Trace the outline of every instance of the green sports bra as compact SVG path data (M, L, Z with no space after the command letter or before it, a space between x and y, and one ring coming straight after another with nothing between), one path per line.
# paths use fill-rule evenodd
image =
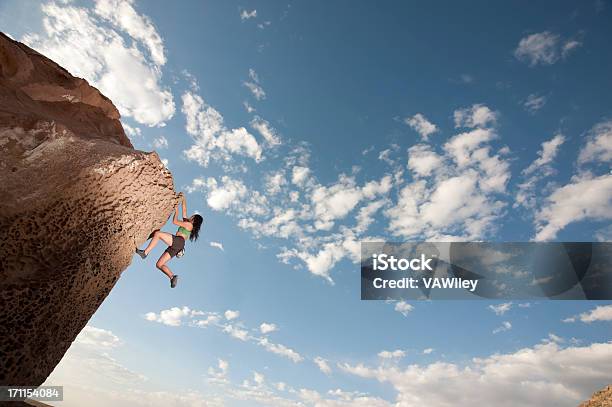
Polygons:
M189 238L191 232L185 228L181 226L179 226L177 234L182 234L184 237Z

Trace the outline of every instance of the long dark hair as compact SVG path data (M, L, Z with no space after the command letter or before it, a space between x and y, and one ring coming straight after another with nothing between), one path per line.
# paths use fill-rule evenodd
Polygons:
M195 241L198 239L199 235L199 231L201 226L203 222L203 218L200 214L195 214L193 217L193 228L190 234L189 239L191 241Z

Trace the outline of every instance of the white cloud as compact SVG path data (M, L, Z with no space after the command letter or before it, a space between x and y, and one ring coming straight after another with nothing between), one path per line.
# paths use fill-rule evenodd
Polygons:
M402 187L396 204L384 212L389 219L389 229L394 235L409 239L415 238L436 239L480 239L495 228L494 220L498 218L505 203L497 199L496 194L505 193L510 174L508 159L502 157L503 149L493 155L490 143L498 138L494 129L484 127L496 124L497 114L484 105L475 105L470 108L455 111L456 125L476 128L454 136L443 145L444 155L437 154L427 145L415 145L408 150L408 167L414 174L412 182Z
M561 56L564 58L568 56L572 51L582 46L582 42L575 40L569 40L563 44L561 52Z
M314 362L320 370L322 372L328 375L332 372L331 368L326 360L320 357L315 357Z
M222 243L220 242L211 241L210 244L210 246L218 249L222 251L224 251L224 247Z
M300 166L294 166L292 170L292 183L297 185L299 186L304 185L310 173L310 169L306 167Z
M247 190L243 183L225 176L221 178L223 183L220 186L214 178L209 178L206 183L209 189L207 201L208 205L215 210L220 210L229 208L234 203L238 201L242 197L246 195Z
M164 149L168 148L168 140L162 135L153 140L153 147L156 149Z
M268 144L272 146L280 144L281 142L280 138L276 132L275 129L270 126L269 122L263 119L256 115L250 123L252 128L258 131L264 138Z
M239 317L240 313L239 311L231 310L226 310L224 314L225 317L228 321L233 320Z
M397 394L395 398L396 406L465 407L494 405L500 407L529 406L551 407L574 406L589 398L592 393L609 383L609 367L612 363L612 343L598 343L582 347L563 347L553 341L523 348L511 353L497 353L488 357L476 358L462 365L438 361L425 365L412 364L402 369L395 365L371 367L360 364L354 365L346 363L338 364L341 369L350 374L392 385Z
M246 86L250 91L257 101L258 100L262 100L266 98L266 93L262 87L258 84L253 82L243 82L244 86Z
M242 21L257 17L257 10L255 9L248 11L245 9L243 9L240 14L240 17Z
M279 171L266 176L266 192L270 195L275 195L281 192L282 188L288 183L284 175L284 173Z
M100 350L105 349L112 349L121 345L122 341L110 331L87 325L83 329L75 339L75 343L76 343L96 349Z
M127 136L132 140L136 138L140 138L142 135L141 129L137 127L133 127L123 122L122 121L122 125L124 129Z
M561 58L567 57L571 51L582 45L580 41L572 40L562 41L561 37L557 34L552 33L548 31L537 33L529 35L521 39L514 53L515 57L520 60L529 63L530 66L543 65L550 65L555 63Z
M249 340L250 337L247 330L244 329L239 326L231 325L225 325L223 328L223 332L224 332L235 338L245 342Z
M399 359L404 358L406 354L405 351L401 350L397 350L393 351L382 351L378 353L378 357L382 359Z
M433 151L431 150L430 146L423 144L418 144L408 148L408 168L417 176L429 176L437 169L441 167L443 163L443 158Z
M404 118L404 122L412 128L419 133L424 141L428 141L429 136L434 133L438 131L436 125L428 121L422 113L418 113L413 116L405 119Z
M153 61L159 66L165 65L166 60L163 41L150 19L147 16L138 14L134 8L132 0L96 0L95 11L98 15L107 20L130 35L134 39L143 43L148 50Z
M261 333L264 334L266 334L277 331L278 329L276 325L272 323L262 323L259 328Z
M249 157L258 162L262 159L262 150L255 138L243 127L232 129L226 129L222 115L215 109L204 102L200 96L191 92L185 92L182 97L182 111L186 119L186 130L192 137L195 143L185 152L187 158L205 167L209 164L211 158L220 160L229 161L232 155L240 155Z
M603 306L598 306L591 310L587 312L581 313L580 315L564 319L563 322L575 322L578 318L581 322L590 323L600 321L612 321L612 305L605 305Z
M112 405L118 407L161 407L169 405L180 407L221 407L222 401L216 396L182 388L168 389L166 383L156 383L127 367L115 358L112 354L123 342L113 332L87 325L83 330L47 379L43 385L48 386L60 385L64 387L64 400L62 405L101 407Z
M534 114L538 111L543 108L547 101L546 96L535 94L530 94L527 98L523 103L524 108L530 113Z
M578 157L578 170L568 184L555 188L545 199L539 210L535 215L536 234L534 240L550 240L555 238L558 232L571 223L584 220L605 220L612 219L612 175L609 171L608 163L612 160L612 121L606 121L596 125L587 133L586 142L579 152ZM588 171L585 167L588 163L592 166ZM601 168L600 163L607 164ZM546 161L543 154L541 159ZM597 176L598 170L602 174ZM550 150L555 150L553 145Z
M199 311L195 311L186 306L182 307L174 307L170 309L163 310L158 314L151 312L145 314L145 319L149 321L156 322L166 325L171 326L180 326L183 322L184 319L187 319L201 314Z
M253 106L248 103L248 101L244 101L243 104L244 107L247 112L248 113L252 113L256 111L256 110Z
M559 231L571 223L587 219L598 220L607 220L612 219L612 175L608 174L592 178L587 175L582 177L575 176L570 183L554 190L546 199L544 205L535 217L536 227L536 234L534 239L538 241L554 239Z
M508 311L510 310L512 306L512 302L506 302L508 303L503 303L495 305L489 305L488 308L493 311L496 315L503 315Z
M595 125L588 134L586 143L579 153L578 162L579 165L583 165L587 163L595 163L599 162L604 163L610 163L612 160L612 119Z
M529 166L522 171L522 175L529 176L525 181L518 185L518 190L513 207L524 206L528 208L535 208L537 203L537 199L535 195L536 187L537 183L542 179L551 175L555 172L551 164L556 157L561 146L565 142L565 138L562 134L557 134L550 140L543 142L541 150L538 153L538 158L532 162Z
M53 2L43 4L41 8L43 15L43 33L30 33L21 38L23 42L60 64L76 76L85 78L105 95L111 99L123 116L131 117L139 123L150 126L161 126L174 115L175 109L172 94L162 83L161 69L165 62L163 42L149 18L136 12L129 1L121 0L113 1L97 0L95 10L68 5L59 5ZM149 58L141 49L147 49ZM128 43L123 39L129 37Z
M257 101L262 100L266 98L266 93L260 84L259 78L257 74L253 69L249 69L249 75L250 81L244 81L243 84L245 86L249 89Z
M303 357L298 353L292 349L289 348L281 344L277 344L270 342L267 338L263 337L265 338L260 338L258 344L263 347L270 352L280 355L289 359L295 363L303 361Z
M534 171L551 163L555 158L561 145L565 142L565 137L561 134L557 134L550 140L546 141L542 143L542 147L538 154L539 157L523 170L523 174L528 175L534 172Z
M512 324L508 321L504 321L500 327L495 328L492 332L495 334L506 331L510 330L512 328Z
M496 125L498 118L498 114L482 104L475 104L469 108L459 109L454 111L455 128L465 127L472 128L481 128Z
M406 316L415 308L412 305L404 301L399 301L395 303L394 310L400 313L404 316Z
M424 349L422 353L428 355L426 354L431 354L435 351L434 350L433 348L427 348L425 349Z

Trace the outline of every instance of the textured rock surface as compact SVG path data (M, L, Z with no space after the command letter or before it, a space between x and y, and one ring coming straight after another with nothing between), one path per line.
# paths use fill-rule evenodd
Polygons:
M610 385L605 388L593 394L591 399L579 405L579 407L612 407L612 385Z
M151 231L163 225L176 204L172 177L155 153L145 153L134 150L119 121L119 113L109 100L85 81L74 77L52 61L0 33L0 222L0 385L40 385L55 367L80 331L108 294L133 257L135 246L143 243Z

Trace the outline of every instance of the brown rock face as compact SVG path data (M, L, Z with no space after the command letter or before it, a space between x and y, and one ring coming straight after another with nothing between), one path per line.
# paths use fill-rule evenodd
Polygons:
M612 385L610 385L605 388L593 394L591 399L579 405L579 407L612 407Z
M163 225L176 204L172 176L155 153L145 153L134 150L119 121L120 115L112 102L82 79L76 78L50 60L0 33L0 385L40 385L53 370L80 331L108 294L133 257L135 246L143 243L151 231Z

